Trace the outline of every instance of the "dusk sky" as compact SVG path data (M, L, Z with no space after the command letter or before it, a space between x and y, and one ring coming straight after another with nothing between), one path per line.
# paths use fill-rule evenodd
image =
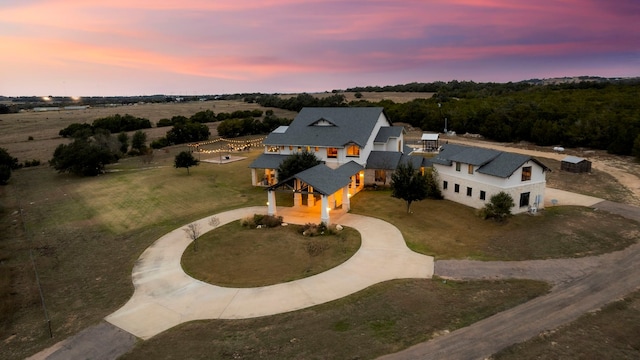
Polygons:
M634 0L326 0L107 0L0 0L0 96L32 95L77 96L173 94L178 95L218 94L248 92L282 93L323 91L358 86L458 80L505 82L529 79L584 75L610 77L640 76L640 0Z

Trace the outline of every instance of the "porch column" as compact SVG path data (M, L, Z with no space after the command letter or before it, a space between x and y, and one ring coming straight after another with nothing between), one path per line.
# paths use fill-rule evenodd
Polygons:
M328 198L327 196L323 194L322 196L321 205L321 222L323 222L327 225L329 225L329 205Z
M257 186L257 180L256 169L252 167L251 172L252 186Z
M315 205L315 198L313 193L313 188L310 186L309 185L308 192L309 192L307 195L307 206L310 207L314 207Z
M343 188L343 193L342 206L343 210L347 211L347 213L350 209L350 199L349 188L350 187L346 186L344 187Z
M275 192L270 190L268 192L268 200L267 204L268 210L268 215L272 215L273 216L277 215L276 212L276 201Z
M359 176L359 174L357 174L355 175L350 177L351 182L350 187L350 191L351 195L353 195L357 192L356 185L356 176Z
M296 192L300 189L300 180L296 179L294 181L294 207L300 207L302 204L302 195L300 192Z

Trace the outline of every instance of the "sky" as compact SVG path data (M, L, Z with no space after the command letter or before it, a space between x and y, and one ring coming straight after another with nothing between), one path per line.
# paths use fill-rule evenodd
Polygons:
M570 76L640 77L640 0L265 0L0 0L0 96L102 96L227 94L249 92L278 93L319 92L358 86L403 84L413 82L452 81L503 82Z

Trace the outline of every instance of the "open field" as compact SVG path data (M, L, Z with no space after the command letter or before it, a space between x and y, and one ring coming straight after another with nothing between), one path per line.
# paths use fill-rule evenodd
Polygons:
M259 152L241 153L249 159L222 165L202 163L187 175L186 170L172 168L173 157L185 147L174 147L156 152L151 165L144 165L139 159L129 158L109 167L110 173L93 178L82 178L56 173L46 165L14 172L9 186L0 187L0 295L0 336L4 358L24 358L97 322L121 306L132 295L131 270L140 253L160 236L181 225L216 212L238 207L265 204L265 190L250 187L248 164ZM371 357L398 349L454 328L459 327L548 291L546 285L533 282L442 282L436 279L432 281L396 281L378 285L348 298L302 311L259 319L238 321L204 321L182 325L138 346L129 357L134 358L166 356L211 358L211 354L232 357L237 353L245 357L290 358L305 352L312 354L343 349L355 357ZM558 207L539 217L519 216L504 224L483 221L476 217L473 210L447 201L413 203L414 215L405 215L403 201L391 198L385 190L359 193L351 202L355 212L388 219L402 231L412 248L442 258L509 259L591 255L618 249L638 240L638 224L613 216L584 209ZM61 139L56 136L63 122L80 122L64 118L56 125L48 125L48 119L25 120L23 130L10 130L5 115L0 115L0 145L22 161L33 158L48 159ZM49 337L29 255L31 250L39 272L54 338ZM612 177L594 175L595 180L589 187L606 195L620 186ZM581 177L559 185L581 190ZM291 204L291 197L278 197L278 205ZM549 239L536 238L543 227ZM53 138L38 135L40 126ZM245 109L255 108L255 104L237 103ZM138 115L115 108L114 113ZM25 225L23 229L19 209L23 209ZM215 107L213 112L234 111ZM26 149L33 144L41 144L36 149ZM181 115L172 109L169 116ZM36 140L26 141L30 133ZM14 119L13 126L23 122Z
M255 104L232 100L216 100L203 102L165 103L149 103L124 106L102 107L95 107L84 110L68 110L45 112L27 112L0 115L0 147L6 148L12 156L16 157L21 161L36 159L46 162L50 159L56 146L69 141L57 135L60 130L73 123L91 123L96 119L117 114L123 115L128 114L149 119L155 125L158 120L179 115L189 117L199 111L210 110L217 114L223 112L230 113L237 110L249 110L260 109L266 111L267 109ZM170 127L143 129L147 134L149 142L164 136ZM276 116L291 118L296 117L294 112L278 109L272 109ZM216 123L207 124L210 128L212 135L216 134ZM28 140L30 136L35 140Z

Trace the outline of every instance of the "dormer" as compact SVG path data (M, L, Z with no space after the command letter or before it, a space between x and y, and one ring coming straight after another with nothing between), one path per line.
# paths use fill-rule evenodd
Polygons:
M316 121L310 124L310 126L326 127L331 126L336 126L333 122L325 118L321 118Z

